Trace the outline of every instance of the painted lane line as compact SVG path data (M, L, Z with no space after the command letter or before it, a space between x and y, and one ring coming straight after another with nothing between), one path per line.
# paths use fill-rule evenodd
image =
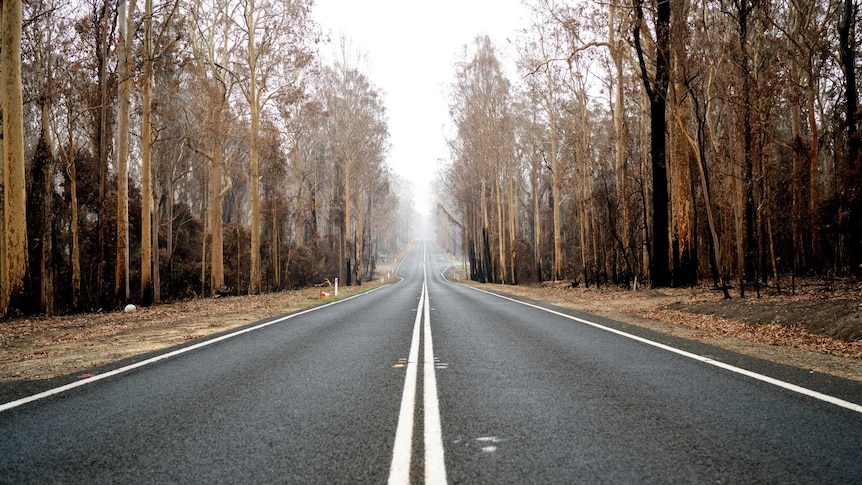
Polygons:
M393 449L393 456L388 481L389 485L408 485L410 481L414 419L416 408L417 379L419 362L418 357L420 342L424 340L422 360L423 372L423 404L424 484L446 484L446 477L440 415L436 379L436 360L433 353L433 342L430 325L430 298L427 283L426 247L423 243L423 283L415 318L402 398Z
M423 382L424 414L425 479L425 484L446 484L446 476L439 404L436 381L435 361L433 351L432 335L430 321L430 310L429 297L426 290L425 296L424 317L424 350L423 354L424 364ZM425 275L426 282L422 284L427 288L427 275Z
M794 392L828 403L862 414L862 405L851 402L800 386L716 360L679 349L657 342L602 325L588 320L576 317L491 292L470 286L465 287L506 300L530 307L609 332L655 347L698 361L764 382Z
M288 315L250 327L163 354L130 365L51 389L23 398L0 405L0 413L39 400L52 396L136 369L162 361L248 333L268 327L305 314L313 312L369 294L385 287L381 286L365 292Z
M393 450L393 457L388 480L389 485L405 485L410 483L409 477L411 460L415 409L416 385L418 370L418 358L422 312L423 307L426 297L426 287L423 285L416 313L406 370L406 374Z

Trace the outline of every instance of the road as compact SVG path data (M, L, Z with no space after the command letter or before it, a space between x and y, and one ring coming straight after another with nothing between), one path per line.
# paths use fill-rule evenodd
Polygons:
M723 482L862 483L862 385L831 379L792 369L760 363L698 344L679 342L672 349L646 335L633 336L617 333L625 326L579 313L524 304L444 280L447 259L423 243L402 263L399 283L309 311L270 320L205 345L183 349L151 363L98 376L42 398L0 406L0 483L86 482L289 483L689 483Z

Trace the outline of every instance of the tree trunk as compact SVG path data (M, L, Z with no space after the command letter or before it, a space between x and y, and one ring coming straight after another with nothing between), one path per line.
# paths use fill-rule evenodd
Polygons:
M545 66L547 87L546 108L548 112L548 117L550 145L551 195L552 215L553 249L553 258L551 276L551 281L556 281L562 278L562 269L561 214L560 210L561 200L560 194L562 182L558 170L558 153L554 99L554 83L550 63ZM547 59L544 44L544 38L540 44L543 58Z
M3 210L5 242L0 270L2 290L0 290L0 315L6 315L9 308L18 306L26 297L25 292L28 267L28 245L26 221L26 189L24 149L23 102L21 70L22 6L21 0L2 0L2 23L0 29L0 107L3 117L3 138L2 142L4 206Z
M626 148L627 140L625 126L625 113L623 109L625 82L623 75L623 64L621 54L613 55L616 72L616 83L614 107L614 157L617 173L617 203L620 207L621 216L620 220L623 244L622 249L626 264L626 268L630 278L633 271L633 267L629 252L630 244L628 188L628 177L626 165Z
M481 183L481 207L482 211L481 238L482 244L480 253L483 264L483 271L482 282L494 282L494 273L492 269L488 229L489 229L489 221L487 203L487 182L483 175Z
M98 230L97 289L97 299L102 306L107 306L111 303L107 301L104 288L107 259L106 255L107 247L106 233L107 206L108 154L108 146L110 138L108 127L108 74L107 70L108 62L108 34L109 2L105 0L100 10L97 56L99 93L100 104L97 108L98 128L97 140L98 150L98 189L99 197Z
M278 217L277 203L278 201L276 188L273 187L272 205L271 210L272 224L271 228L272 232L271 256L272 260L272 266L274 281L274 289L277 291L281 290L281 276L279 256L280 236Z
M81 274L78 217L77 176L76 163L74 159L74 146L71 142L68 149L69 151L69 161L67 167L67 171L70 181L71 215L71 227L70 229L72 242L71 255L72 273L71 277L72 295L72 310L78 310L80 303Z
M99 213L98 236L98 253L96 287L97 298L100 305L104 307L111 305L105 292L105 274L107 262L106 247L108 243L105 232L107 231L108 197L108 145L110 137L108 130L108 22L110 15L108 3L106 0L100 10L97 57L99 74L98 78L99 88L99 104L97 108L98 127L97 146L99 157Z
M361 204L361 200L356 200L356 224L355 231L353 234L353 262L353 279L356 285L362 285L362 251L364 240L365 222L365 218L362 213Z
M201 274L200 278L201 290L201 295L207 295L206 279L207 263L207 234L210 234L211 246L214 238L212 219L212 211L208 206L210 201L213 196L211 185L210 175L213 169L205 166L203 179L201 211L202 221L204 226L203 235L201 239ZM211 278L210 295L215 297L217 289L212 284L212 278L213 268L210 271Z
M669 248L668 199L666 149L666 109L669 78L670 14L670 0L657 0L657 10L655 22L656 49L655 56L655 79L651 81L644 59L640 38L640 32L644 19L642 0L634 0L636 9L637 18L634 31L635 42L643 80L650 103L650 136L651 146L650 150L653 187L652 199L653 221L652 249L650 257L650 270L652 285L656 287L670 286L671 280L668 262Z
M250 168L250 199L252 215L251 219L250 270L249 294L258 294L261 290L260 232L259 165L259 151L258 146L259 136L260 103L258 98L256 36L255 37L256 23L253 17L256 13L255 8L255 2L251 0L247 5L246 16L246 23L248 27L247 38L249 78L248 100L250 108L250 137L249 146Z
M623 257L630 277L633 272L633 266L629 252L630 244L630 226L628 196L626 157L627 138L624 125L624 79L622 46L617 44L616 35L616 2L611 1L608 5L608 40L615 73L615 94L613 112L614 155L617 180L617 198L621 215L620 220Z
M744 170L743 177L745 195L744 200L745 241L744 252L745 282L753 282L757 279L757 265L756 211L754 197L754 178L752 104L751 68L748 50L748 20L753 6L746 0L742 0L737 6L738 34L741 58L739 64L742 81L743 163ZM744 296L744 286L741 290L741 296Z
M560 195L561 189L561 177L559 176L556 131L553 101L553 88L551 79L550 69L548 72L548 83L549 93L548 105L550 125L551 157L551 174L552 178L551 191L552 198L553 238L553 269L551 277L552 282L562 279L562 256L561 227L561 210L560 212L561 199Z
M495 177L495 187L497 194L497 220L498 242L498 251L500 263L500 282L505 284L508 280L508 268L507 259L505 251L504 222L504 214L503 208L504 200L501 186L500 177Z
M350 162L349 157L345 157L344 164L344 172L345 178L344 185L345 189L344 204L344 221L343 234L344 240L341 250L342 254L346 253L344 260L344 271L347 277L346 281L342 281L343 285L352 285L351 262L352 257L351 234L351 209L350 174Z
M682 117L682 105L675 106L675 112L680 131L685 137L691 147L696 159L701 182L701 186L710 234L710 239L713 255L714 266L713 270L725 299L730 299L724 276L721 253L721 246L716 223L712 208L712 200L708 172L704 155L703 128L704 119L700 115L700 111L695 98L695 112L698 118L698 136L696 141L685 128Z
M40 310L47 315L55 314L54 301L54 280L53 276L55 268L53 257L53 249L54 193L53 189L54 157L51 151L46 129L48 124L47 106L42 109L43 115L42 139L39 144L44 147L46 158L42 167L41 184L40 188L42 203L40 209L41 217L40 292Z
M159 244L159 229L161 225L161 217L160 202L162 199L162 185L157 183L154 190L154 206L151 212L151 239L152 243L150 255L152 255L151 260L152 276L151 280L152 296L152 303L157 305L160 301L161 276L160 269ZM169 208L167 237L168 241L167 246L167 256L169 264L171 264L173 251L172 245L173 239L172 228L172 209L173 179L170 173L168 175L168 189L167 204ZM168 271L169 284L169 288L173 289L172 270L171 266Z
M745 298L746 268L745 235L744 225L745 191L745 182L741 172L742 168L737 165L733 170L733 177L732 177L735 199L733 203L733 211L735 227L737 260L737 271L739 282L740 298Z
M541 239L542 239L540 201L540 183L538 175L540 168L538 157L534 157L533 165L530 176L531 178L531 187L533 198L533 249L535 264L537 281L541 282L543 278Z
M211 272L210 276L211 284L210 293L214 295L225 286L223 242L223 214L222 199L226 190L230 189L230 184L226 188L223 179L223 150L220 142L214 142L211 172L209 185L210 197L209 211L210 215L210 229L211 233L210 250L211 254L210 259Z
M590 175L590 144L588 110L586 92L582 76L579 80L578 96L580 104L580 125L581 137L579 151L579 157L581 161L580 175L580 201L579 205L580 221L581 252L584 281L587 286L597 281L596 271L597 267L597 249L595 245L595 231L593 225L592 181Z
M812 262L816 265L820 264L821 249L820 236L821 227L819 209L820 191L819 170L819 132L816 114L816 100L817 94L814 83L813 65L808 67L807 84L807 101L808 121L811 138L809 148L808 161L809 175L809 206L810 228L811 250Z
M801 137L802 125L802 110L797 98L790 106L791 114L790 118L792 155L791 198L791 236L793 256L792 264L794 269L805 266L805 252L802 240L800 226L803 218L799 210L801 197L799 184L801 177L800 168L803 164L803 145ZM799 72L796 56L791 56L789 69L791 80L790 84L794 98L800 96L798 86Z
M152 0L145 0L144 35L144 61L141 134L142 154L141 178L142 182L141 208L141 302L144 306L154 303L154 288L152 276L153 266L153 235L152 215L153 195L151 157L152 147L151 124L151 116L153 73L152 62L153 53L152 38ZM159 229L156 225L156 234Z
M856 59L857 49L855 44L857 20L857 10L853 0L844 0L838 28L840 49L840 59L845 78L844 82L847 147L847 158L842 180L843 198L850 208L844 222L845 232L849 241L847 251L850 272L858 275L862 272L862 228L859 221L862 216L862 178L859 165L862 161L862 137L859 130L859 115L856 73Z
M168 179L167 208L166 240L167 240L166 254L168 262L168 273L169 285L173 288L174 276L174 250L175 230L174 228L175 218L173 198L174 190L174 180L172 176ZM205 201L201 203L205 206ZM156 231L153 236L157 235ZM205 253L205 249L201 252Z
M55 269L53 259L54 183L53 177L55 160L51 147L50 126L50 108L48 96L39 96L36 102L41 114L40 134L30 164L26 212L31 235L36 237L28 241L29 245L29 280L27 292L31 297L32 303L21 310L36 311L49 315L54 314L54 301L53 276Z
M129 274L128 270L129 260L128 172L130 100L133 81L133 52L132 43L134 28L135 0L121 0L118 5L119 38L117 46L118 106L118 123L116 145L117 187L116 255L114 300L124 306L130 297L129 287Z
M236 227L235 231L236 245L237 250L236 257L236 272L237 278L236 282L237 286L237 292L238 294L242 292L241 287L242 280L241 273L241 267L242 241L240 228Z
M515 201L514 177L510 177L509 180L508 201L509 223L509 249L511 260L510 259L511 276L511 283L514 285L518 285L518 276L516 263L517 253L517 246L516 219L518 208Z

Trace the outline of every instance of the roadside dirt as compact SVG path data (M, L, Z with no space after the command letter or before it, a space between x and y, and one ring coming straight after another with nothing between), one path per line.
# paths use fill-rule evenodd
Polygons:
M303 290L251 296L240 296L211 299L200 299L139 309L132 313L114 312L56 317L41 317L10 320L0 323L0 386L11 381L40 380L81 372L137 355L174 346L192 340L246 325L262 319L331 301L334 297L320 298L320 291L332 292L332 288L312 288ZM360 287L340 288L339 297L345 297L381 285L377 282Z

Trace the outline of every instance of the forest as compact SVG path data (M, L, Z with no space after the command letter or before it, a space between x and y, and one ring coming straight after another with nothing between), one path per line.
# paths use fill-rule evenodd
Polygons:
M115 309L129 302L148 305L198 296L253 294L306 286L337 277L345 285L358 285L372 276L378 253L394 252L408 239L413 212L410 183L392 173L386 162L389 141L386 113L379 90L360 67L359 56L343 41L336 61L322 62L319 49L333 46L312 19L310 0L24 0L2 1L2 36L0 40L0 103L3 119L0 262L0 315L54 314Z
M709 285L726 296L759 294L762 288L794 291L800 277L832 285L839 277L856 281L862 272L862 144L859 131L860 5L856 0L523 0L531 16L506 45L517 53L512 60L488 36L480 35L454 60L449 97L452 128L447 137L451 157L435 182L437 243L468 261L472 280L510 284L570 280L573 285L664 286ZM411 238L414 188L388 167L389 134L383 97L346 41L334 46L337 61L325 61L318 51L333 44L312 19L312 0L15 0L2 3L0 30L0 109L3 121L0 172L0 316L110 310L131 302L144 305L193 297L260 293L317 284L335 277L348 286L371 278L379 254L393 253Z
M525 0L531 14L527 27L508 43L517 51L514 68L508 69L501 48L485 35L466 47L456 67L449 97L454 128L449 140L451 162L436 182L438 243L467 259L473 281L511 283L569 280L575 285L666 286L708 285L725 295L759 295L762 289L794 291L800 277L830 285L840 278L855 282L862 271L862 163L858 77L861 30L858 0Z

